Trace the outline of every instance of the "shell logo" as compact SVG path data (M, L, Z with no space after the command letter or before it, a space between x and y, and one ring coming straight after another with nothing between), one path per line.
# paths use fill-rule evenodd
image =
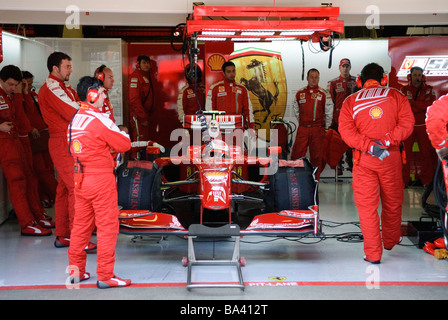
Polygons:
M221 68L225 60L223 56L219 54L214 54L210 56L207 62L207 64L213 72L214 71L221 71Z
M81 152L82 148L82 146L79 140L74 140L72 145L73 147L74 152L78 153Z
M383 110L379 107L372 107L369 112L369 113L372 118L373 119L377 119L381 118L382 114L383 114Z

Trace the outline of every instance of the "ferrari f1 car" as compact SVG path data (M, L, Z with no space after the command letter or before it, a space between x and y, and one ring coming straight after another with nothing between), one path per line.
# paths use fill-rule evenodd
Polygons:
M239 141L236 132L243 132L243 116L233 115L200 113L196 115L185 116L185 126L191 133L180 147L181 154L173 154L173 148L169 157L159 157L152 161L128 161L117 168L117 180L120 210L120 233L130 235L188 235L189 227L194 224L216 227L231 224L238 224L242 235L297 236L319 236L321 232L317 190L317 182L314 177L315 170L306 158L290 161L279 159L281 152L278 147L269 147L266 156L249 155ZM195 143L194 136L198 131L200 135L200 143ZM154 147L147 147L147 153L153 153Z

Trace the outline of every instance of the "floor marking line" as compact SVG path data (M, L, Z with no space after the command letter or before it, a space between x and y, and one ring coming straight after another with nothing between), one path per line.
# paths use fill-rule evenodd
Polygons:
M246 287L284 287L307 286L366 286L366 281L285 281L281 282L271 281L251 281L244 283ZM421 287L426 286L448 286L448 282L432 282L424 281L426 282L410 281L380 281L378 286L417 286ZM64 285L19 285L15 286L0 286L0 291L15 290L30 290L47 289L51 290L64 289L70 290ZM186 283L132 283L130 288L161 287L185 287ZM79 289L96 288L96 284L79 284Z

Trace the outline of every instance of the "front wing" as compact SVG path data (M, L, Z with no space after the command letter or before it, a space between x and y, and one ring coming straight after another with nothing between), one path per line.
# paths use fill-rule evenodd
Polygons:
M245 229L241 229L241 235L254 235L277 236L281 237L310 235L319 236L321 232L319 217L318 206L314 205L307 210L285 210L278 212L267 213L255 215L251 222ZM154 212L147 210L121 210L119 218L120 220L120 233L130 235L167 235L171 234L180 235L188 235L188 228L184 228L176 216L170 214L159 212Z

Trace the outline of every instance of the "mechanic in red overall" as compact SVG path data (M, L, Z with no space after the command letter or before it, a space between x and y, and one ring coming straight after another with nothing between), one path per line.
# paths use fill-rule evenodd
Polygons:
M128 102L130 117L129 117L131 137L132 141L149 141L149 122L148 115L152 110L154 103L154 95L153 88L150 76L151 66L151 62L149 57L145 55L140 55L137 59L136 69L133 72L129 77L128 90Z
M205 110L210 110L225 111L226 115L243 115L246 128L254 129L255 125L252 105L249 96L247 89L242 85L235 82L236 71L234 62L227 61L222 66L222 70L224 75L224 79L213 84L208 91Z
M38 96L33 89L33 81L34 77L29 71L23 71L23 79L28 85L29 93L24 96L24 110L32 127L38 130L38 135L32 135L30 138L30 142L32 149L33 167L38 178L40 199L44 207L51 207L54 203L57 186L57 182L55 175L53 162L48 150L48 127L43 120L38 102Z
M401 241L401 224L403 193L404 186L401 174L402 170L402 159L399 144L411 134L414 123L414 118L407 98L396 89L386 87L387 79L382 67L375 63L370 63L363 68L360 78L361 90L347 98L343 104L339 119L339 130L342 138L347 145L355 149L353 157L353 183L354 201L358 211L361 230L363 236L365 260L376 264L381 262L383 248L390 250ZM377 211L381 199L382 207L381 220Z
M291 153L291 159L296 159L305 157L309 147L310 161L314 167L319 167L315 175L318 180L323 169L322 152L322 148L325 135L325 129L328 129L331 123L333 114L333 103L330 94L326 90L319 87L319 70L312 68L307 73L307 77L308 85L297 92L293 105L293 109L298 119L298 128L294 144Z
M190 65L187 65L185 69L185 75L187 80L187 84L182 88L178 95L177 106L179 121L184 125L184 115L194 115L199 110L204 110L205 106L205 87L202 81L202 72L198 65L196 68L190 68Z
M356 77L350 75L351 63L349 59L345 58L341 60L339 66L340 74L338 77L333 79L328 82L328 87L327 89L331 96L334 105L332 122L331 126L334 130L338 131L338 122L340 110L344 101L348 96L352 94L358 90L356 83Z
M78 281L87 280L91 276L85 271L86 265L86 253L84 248L88 245L93 230L96 225L97 231L97 287L102 288L125 286L131 284L130 280L121 279L114 274L115 254L116 241L119 230L119 215L116 179L114 172L116 154L128 151L131 147L131 142L128 135L119 129L110 118L99 110L103 105L106 94L101 81L93 77L87 77L80 78L77 88L78 95L82 101L80 108L69 125L67 136L75 166L75 216L68 253L71 276Z
M55 221L56 227L55 231L56 239L54 244L58 248L70 246L70 234L73 222L74 214L74 191L73 160L68 151L68 145L66 137L66 131L69 123L75 113L79 108L79 99L75 90L67 83L73 70L70 56L61 52L54 52L47 58L47 67L50 73L38 93L39 103L43 118L49 129L49 151L56 169L58 182L57 191L55 202ZM93 250L96 245L90 244L88 249Z
M22 82L22 74L18 67L11 65L7 65L0 70L0 164L8 185L9 193L9 198L14 209L20 226L22 235L42 236L51 235L51 230L40 225L38 221L41 217L39 210L33 212L28 195L33 193L32 186L27 182L27 177L31 175L30 169L23 160L25 152L22 144L19 140L18 122L20 117L17 106L23 104L22 88L17 86Z
M18 97L22 97L22 104L18 100L14 106L16 110L16 117L17 129L19 140L22 145L22 160L27 171L26 178L29 189L27 193L27 196L30 207L39 224L44 227L50 228L54 228L54 222L50 222L51 218L47 214L41 203L39 195L39 185L38 178L33 165L33 158L30 141L30 137L34 138L38 136L39 134L38 130L32 126L24 110L25 99L23 98L29 95L27 82L23 80L17 87L15 94Z
M448 117L448 95L444 95L437 100L427 109L426 116L426 128L429 139L432 145L435 149L440 160L447 159L448 155L448 146L447 137L448 133L447 129Z
M415 141L418 143L419 149L418 156L421 160L421 170L415 180L419 179L424 187L428 186L432 181L437 165L437 156L434 149L431 145L426 132L425 119L426 108L431 105L436 98L433 88L425 83L425 77L423 74L423 69L419 67L412 67L408 76L409 84L401 88L401 92L408 97L415 119L415 123L413 131L410 137L404 141L404 148L408 159L412 153L413 146ZM403 167L403 178L406 185L410 184L410 166L409 159Z
M350 75L351 67L351 62L348 58L343 58L340 62L339 67L340 75L336 78L329 81L327 89L331 95L334 106L332 123L330 127L338 132L338 122L340 111L342 104L347 97L352 94L358 90L356 83L356 77ZM346 157L345 160L348 166L348 168L351 172L353 166L351 149L348 149L345 153ZM342 174L342 158L337 168L338 174Z
M94 77L102 81L105 89L106 97L104 101L104 105L102 107L100 111L109 115L110 119L115 123L116 121L113 114L113 107L109 98L108 92L112 89L114 82L114 78L113 71L105 65L102 65L96 69L94 73Z

